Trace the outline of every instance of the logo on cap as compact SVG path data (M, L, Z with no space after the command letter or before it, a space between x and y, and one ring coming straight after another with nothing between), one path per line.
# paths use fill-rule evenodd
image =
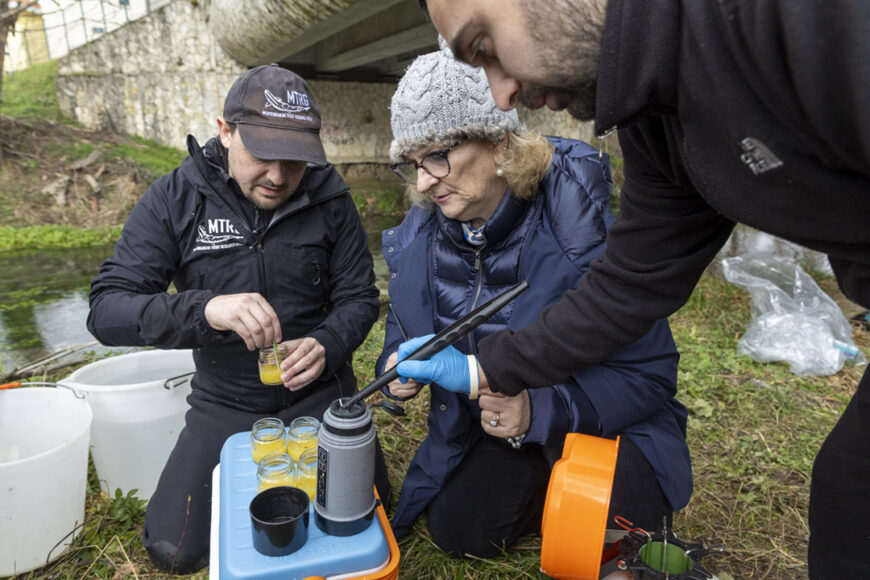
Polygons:
M263 116L268 116L286 118L291 118L310 121L313 120L311 116L298 115L305 111L310 111L310 107L308 95L297 91L287 90L287 99L283 100L275 95L267 89L263 89L266 101L265 107L277 109L277 111L262 111Z

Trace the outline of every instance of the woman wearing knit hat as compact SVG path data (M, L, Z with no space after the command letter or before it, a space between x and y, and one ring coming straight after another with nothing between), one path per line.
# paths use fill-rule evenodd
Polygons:
M391 104L393 170L408 183L414 204L401 225L383 232L383 250L390 272L389 292L392 308L387 320L384 350L378 362L378 372L395 365L404 330L415 337L437 332L513 284L526 279L531 288L454 347L469 355L483 336L503 328L518 329L532 322L542 309L579 284L590 263L605 251L605 231L613 219L608 210L612 182L607 157L584 142L558 138L547 139L521 129L515 111L502 111L494 104L484 72L455 61L446 48L415 59L400 82ZM685 440L686 410L675 398L678 355L666 321L660 321L640 340L610 358L573 376L568 382L507 397L487 390L463 395L432 385L428 432L408 469L393 519L396 536L408 534L417 516L426 509L432 538L445 551L453 555L494 556L524 534L538 532L551 468L560 455L566 433L579 432L605 437L622 435L609 516L619 515L650 531L688 502L692 488L690 458ZM423 385L410 380L390 384L384 391L398 400L416 396Z

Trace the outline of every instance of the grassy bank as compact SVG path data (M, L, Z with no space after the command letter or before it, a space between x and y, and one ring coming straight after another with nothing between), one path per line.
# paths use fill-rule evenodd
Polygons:
M155 178L172 170L183 159L185 152L147 140L100 131L88 131L63 115L58 105L54 83L56 62L47 62L5 76L0 114L0 220L0 251L30 248L64 248L102 245L118 237L121 225L137 200Z

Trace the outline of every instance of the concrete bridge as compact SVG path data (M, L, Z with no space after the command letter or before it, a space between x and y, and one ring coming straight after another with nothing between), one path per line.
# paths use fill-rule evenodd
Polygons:
M167 145L182 148L188 132L202 142L216 133L215 117L222 111L223 96L237 76L248 67L275 61L297 72L309 81L322 109L324 124L322 134L329 159L346 170L362 165L380 169L387 162L390 138L389 103L399 77L415 56L437 49L437 33L414 0L177 0L74 51L60 61L56 85L62 110L88 127L118 131L150 138ZM557 134L591 140L591 128L559 113L521 111L521 118L529 126L547 134Z
M372 82L394 82L416 55L437 49L437 33L415 0L378 0L294 1L258 0L246 2L244 10L240 10L238 0L211 0L211 29L225 51L240 62L249 66L277 62L290 68L309 80Z

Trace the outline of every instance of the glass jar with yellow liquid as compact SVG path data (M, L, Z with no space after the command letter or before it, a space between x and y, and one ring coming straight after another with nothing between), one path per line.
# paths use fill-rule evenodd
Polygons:
M252 458L255 463L259 463L264 456L270 453L286 453L286 444L285 427L283 421L278 418L264 418L255 422L252 428L251 435L251 448Z
M283 360L288 356L289 352L287 346L283 344L278 344L260 348L258 358L259 373L261 382L267 385L282 385L281 374L282 373L280 365Z
M296 466L292 459L285 453L271 453L264 456L259 462L257 472L257 477L258 493L270 488L282 486L289 486L294 487L297 483Z
M308 494L310 500L314 502L316 491L318 452L317 447L304 451L297 463L296 486L304 491Z
M287 439L287 452L294 460L298 462L302 454L309 449L316 449L318 444L318 435L320 423L316 418L308 416L302 416L294 419L291 423Z

